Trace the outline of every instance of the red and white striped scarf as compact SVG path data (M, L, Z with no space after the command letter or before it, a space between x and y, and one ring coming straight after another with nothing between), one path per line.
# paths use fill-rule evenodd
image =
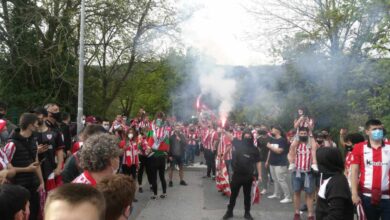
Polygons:
M224 160L230 160L232 159L232 155L231 151L227 152L228 148L227 150L228 147L231 143L230 139L226 134L222 134L220 138L220 140L218 148L218 155L223 155L225 154Z
M218 190L223 192L226 196L230 196L231 194L231 190L229 181L229 177L226 166L225 161L221 158L217 158L216 161L216 169L217 167L216 174L216 186Z
M134 165L138 166L139 162L138 151L138 145L136 142L132 141L130 141L125 148L123 158L123 164L124 164L130 167L130 166Z

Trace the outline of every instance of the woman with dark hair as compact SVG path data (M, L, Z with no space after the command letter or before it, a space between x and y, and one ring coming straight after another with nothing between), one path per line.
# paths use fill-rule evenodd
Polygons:
M316 153L317 157L318 165L322 183L319 189L316 210L316 219L319 220L335 219L352 220L354 207L352 201L352 196L347 179L343 173L344 167L343 159L340 151L336 148L319 148Z

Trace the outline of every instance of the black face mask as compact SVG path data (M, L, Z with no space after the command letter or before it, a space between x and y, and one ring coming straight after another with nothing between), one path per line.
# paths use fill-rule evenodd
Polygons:
M303 142L307 142L308 140L308 136L299 136L299 141Z
M5 115L6 114L0 113L0 119L2 119Z
M321 145L324 143L324 140L317 140L317 142L320 146Z
M246 146L252 146L253 144L253 139L251 138L244 138L244 142Z
M58 122L61 122L62 118L61 116L61 112L56 112L58 113L51 113L53 118Z
M41 126L43 125L44 121L42 120L38 120L38 125Z
M353 149L353 145L345 145L346 150L349 152L351 152Z

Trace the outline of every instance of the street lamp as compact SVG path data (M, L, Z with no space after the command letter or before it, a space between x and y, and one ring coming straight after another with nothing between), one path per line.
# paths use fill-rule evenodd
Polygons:
M79 73L78 94L78 98L77 119L77 133L80 133L83 127L82 121L83 111L83 97L84 77L84 47L85 17L85 0L81 0L80 25L80 29L79 50Z

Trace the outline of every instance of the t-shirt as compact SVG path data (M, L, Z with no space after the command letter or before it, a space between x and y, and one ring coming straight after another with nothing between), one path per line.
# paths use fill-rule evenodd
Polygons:
M0 171L4 169L7 169L7 166L9 162L7 158L7 156L4 151L0 148Z
M260 154L257 148L247 146L244 144L240 144L235 150L233 153L232 165L234 174L249 176L249 175L253 175L255 170L256 164L258 162L260 162Z
M318 198L316 212L316 219L319 220L336 219L349 220L353 220L354 208L351 197L351 192L349 188L348 182L345 176L341 173L333 176L325 180L321 185L318 194Z
M82 172L81 168L78 165L78 161L77 157L79 156L78 153L76 153L69 157L64 166L64 167L63 171L61 175L62 177L62 181L65 183L69 183L71 182L81 174Z
M270 153L269 164L273 166L287 166L288 163L287 156L289 149L289 145L286 139L282 137L278 139L271 139L271 140L270 144L279 148L283 149L283 152L280 154L274 153L271 149Z
M367 190L371 191L388 192L390 191L390 182L389 184L390 176L390 142L384 142L382 146L377 149L370 147L368 142L366 141L356 144L352 152L353 158L351 163L354 164L359 165L360 172L359 181L359 189L362 191ZM383 199L389 199L390 197L388 194L382 194L381 197ZM371 197L372 193L363 192L364 195Z

